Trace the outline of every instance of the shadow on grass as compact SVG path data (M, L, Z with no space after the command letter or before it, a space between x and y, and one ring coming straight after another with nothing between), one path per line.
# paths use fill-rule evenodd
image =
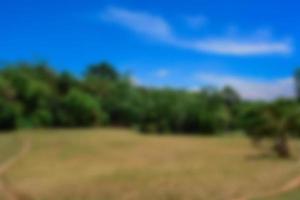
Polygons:
M287 158L282 158L273 153L267 152L263 152L265 153L260 153L248 155L245 156L245 159L251 161L257 161L261 160L263 161L267 160L284 161L290 161L294 162L299 161L299 158L293 155L291 157Z

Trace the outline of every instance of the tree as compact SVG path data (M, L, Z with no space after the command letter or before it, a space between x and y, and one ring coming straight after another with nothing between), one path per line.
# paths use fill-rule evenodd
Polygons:
M250 138L252 138L255 143L256 144L264 138L274 138L274 144L273 149L279 157L287 158L291 155L288 142L288 137L289 133L295 132L299 131L299 124L300 110L299 106L295 104L292 101L282 100L275 101L277 102L266 104L255 104L248 107L247 111L245 111L242 119L243 121L243 127Z
M300 69L298 69L295 71L294 78L295 82L296 96L298 101L300 101Z
M7 100L14 100L16 97L16 92L14 88L10 82L10 81L5 78L1 76L0 77L0 97L1 97Z
M60 120L61 125L75 127L86 126L98 125L105 120L105 115L102 110L100 106L100 102L96 101L93 97L86 93L77 89L71 89L67 95L63 98L60 110L57 111L58 117Z
M115 81L119 79L119 74L114 68L112 65L106 62L102 62L102 63L90 65L86 74L86 77L90 77L99 79L106 80Z
M21 110L19 105L5 101L1 99L0 100L0 129L3 130L13 130L17 128L18 128L18 124L21 116Z
M56 82L57 84L57 89L59 94L62 95L66 95L72 88L77 86L78 84L78 82L70 73L66 72L62 72L58 77Z
M225 86L221 92L221 95L226 105L230 106L231 107L232 107L238 104L239 102L240 104L241 99L239 95L234 89L229 86Z
M240 116L239 114L240 122L240 126L245 130L247 135L252 141L255 146L259 146L260 142L265 138L266 138L270 137L273 132L273 131L269 129L267 125L268 120L266 115L264 115L264 109L265 105L264 104L254 103L245 104L241 107Z

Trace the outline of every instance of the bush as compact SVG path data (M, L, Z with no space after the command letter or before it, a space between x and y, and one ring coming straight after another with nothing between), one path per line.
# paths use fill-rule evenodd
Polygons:
M2 100L0 100L0 129L3 130L12 130L18 128L19 123L21 115L21 111L19 106L17 104L6 102Z
M59 116L62 125L71 126L86 126L97 125L105 119L105 116L100 106L100 102L97 102L92 96L77 89L73 89L62 99L61 110L57 112L59 112Z
M51 111L45 108L42 108L38 109L33 113L31 118L30 120L32 123L32 127L49 127L53 125L53 116Z

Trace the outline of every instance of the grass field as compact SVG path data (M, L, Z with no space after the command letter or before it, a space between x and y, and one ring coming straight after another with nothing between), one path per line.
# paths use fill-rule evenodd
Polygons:
M260 151L253 148L247 139L241 136L206 137L186 136L173 136L141 135L129 130L117 129L91 129L87 130L33 130L21 131L15 134L0 134L0 164L18 152L24 139L30 139L32 144L29 153L6 173L2 178L19 194L19 199L54 200L151 200L202 199L206 200L247 199L256 198L275 191L295 177L300 176L300 165L297 156L290 160L280 160L270 155L263 155ZM292 192L281 197L268 197L272 200L300 199L300 192ZM294 152L300 152L300 141L293 141L292 147Z

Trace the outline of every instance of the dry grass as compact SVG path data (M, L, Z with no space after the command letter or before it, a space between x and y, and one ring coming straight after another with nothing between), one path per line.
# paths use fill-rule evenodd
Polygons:
M250 145L248 140L240 136L232 137L198 137L141 135L128 130L116 129L90 129L88 130L38 130L26 131L13 135L0 135L0 144L18 143L22 138L30 136L32 140L32 149L25 159L9 171L6 178L16 189L37 200L131 200L148 200L205 199L221 200L239 198L245 196L256 196L278 188L300 173L299 163L296 158L292 160L284 161L271 156L264 157ZM7 151L14 152L18 145L11 146L4 148L0 147L0 160L8 155ZM300 152L298 141L293 141L294 152Z
M263 198L259 199L256 200L296 200L300 199L300 189L298 188L297 190L285 193L275 197L274 196L272 197L261 199Z

